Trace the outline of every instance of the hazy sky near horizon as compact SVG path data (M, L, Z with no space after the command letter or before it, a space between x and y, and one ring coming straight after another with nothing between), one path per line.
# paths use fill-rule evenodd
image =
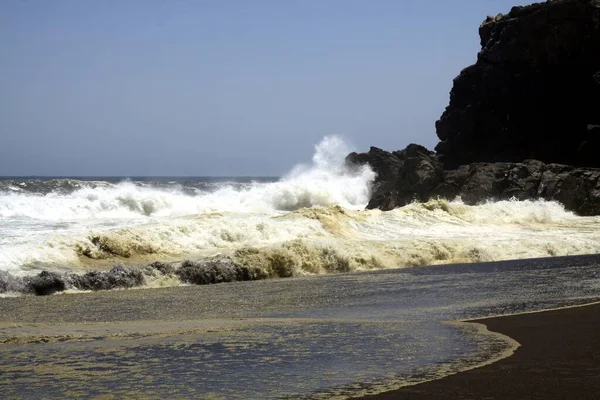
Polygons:
M530 3L516 0L288 0L157 1L153 0L7 0L0 3L0 175L281 175L300 162L309 162L315 145L326 135L342 135L358 151L366 151L372 145L393 151L414 142L433 148L437 142L434 125L448 103L452 79L465 67L475 62L479 47L478 27L486 16L509 11L513 5Z

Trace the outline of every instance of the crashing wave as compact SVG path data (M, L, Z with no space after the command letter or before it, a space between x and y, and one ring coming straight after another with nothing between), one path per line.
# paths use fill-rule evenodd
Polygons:
M38 274L22 277L13 275L5 271L0 271L0 294L11 293L17 293L41 295L49 295L70 290L85 291L93 291L134 288L139 287L173 286L179 284L193 284L197 285L239 281L266 279L268 275L263 269L240 265L225 257L217 257L209 260L199 261L187 260L181 263L170 263L155 262L142 267L134 266L117 265L106 271L95 270L82 274L43 271Z
M243 185L227 183L214 187L209 191L199 191L191 194L179 185L160 187L140 185L133 182L121 182L116 184L85 182L76 185L74 181L66 180L65 185L74 190L54 190L43 195L17 192L0 192L0 218L26 218L43 221L77 221L95 219L138 219L146 217L176 217L211 212L270 212L291 211L307 207L337 205L347 208L362 209L368 201L370 186L375 176L370 167L363 167L358 170L347 170L342 161L349 150L339 137L327 137L316 148L312 166L299 165L277 182L253 182Z
M579 217L567 211L558 203L540 200L488 202L473 206L457 200L432 200L425 203L416 202L390 211L364 210L373 176L369 168L347 171L342 160L349 150L339 138L332 137L318 145L311 166L299 166L276 182L247 182L238 186L222 183L207 191L190 194L176 185L157 186L127 182L78 189L66 194L51 193L43 196L20 193L0 193L0 270L5 271L4 286L26 285L24 279L44 271L66 276L77 271L98 270L101 278L112 265L147 265L155 261L172 262L188 259L203 263L217 256L224 257L249 270L229 269L230 276L284 277L449 263L492 261L600 252L599 217ZM172 274L155 279L145 272L142 286L182 284L180 277ZM82 286L67 280L64 286L86 290Z

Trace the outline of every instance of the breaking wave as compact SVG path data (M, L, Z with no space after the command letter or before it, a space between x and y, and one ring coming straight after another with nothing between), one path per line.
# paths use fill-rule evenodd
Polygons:
M367 166L357 171L348 171L343 164L345 156L350 150L339 137L327 137L316 148L312 166L299 165L288 174L276 182L250 182L243 185L233 182L201 189L196 184L191 191L177 184L160 188L137 184L129 181L112 184L105 182L85 182L67 181L70 188L79 188L65 194L62 182L54 180L57 189L43 194L10 190L0 191L0 218L24 218L57 221L100 219L133 219L143 217L170 217L192 215L208 212L263 212L290 211L306 207L334 205L357 209L363 208L369 200L369 187L375 176ZM49 185L42 185L46 192Z
M338 137L329 137L317 146L311 165L298 166L281 179L268 181L229 181L208 185L200 180L157 182L69 182L71 189L46 192L0 190L0 293L13 292L44 294L46 285L64 290L83 290L207 283L332 273L448 263L492 261L600 252L599 217L577 217L557 203L540 200L487 202L473 207L459 201L433 200L426 203L415 203L390 211L364 210L375 175L369 168L349 171L344 166L344 157L350 150Z

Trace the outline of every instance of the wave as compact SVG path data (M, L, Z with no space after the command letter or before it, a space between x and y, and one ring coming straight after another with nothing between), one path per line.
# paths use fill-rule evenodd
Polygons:
M188 218L174 218L156 223L97 232L82 236L57 237L35 246L27 243L27 250L18 249L12 253L13 275L28 275L44 270L71 272L110 268L113 264L143 265L156 261L176 261L186 258L204 262L218 256L228 258L238 265L258 271L261 277L282 277L453 263L495 261L511 259L600 253L600 235L597 217L578 217L566 211L557 203L544 201L508 201L471 206L455 201L436 200L425 203L416 203L388 212L376 210L356 211L336 206L302 209L283 214L215 213ZM171 284L181 284L177 279L171 279Z
M91 291L125 289L146 286L154 287L163 286L171 286L179 284L210 284L226 282L257 280L269 277L263 270L237 264L228 258L218 257L211 260L196 262L188 260L178 264L155 262L142 267L134 266L117 265L106 271L92 271L81 274L43 271L39 274L22 277L13 275L5 271L0 271L0 294L11 293L20 293L42 295L47 295L71 290L82 291Z
M345 155L350 151L339 137L327 137L317 146L312 165L308 166L299 165L276 183L252 182L244 185L225 183L213 187L213 191L196 190L193 194L176 185L159 188L131 182L123 182L115 184L96 182L86 182L84 186L72 191L56 190L43 195L17 191L0 193L0 218L26 218L45 221L103 219L133 219L142 217L175 217L210 212L267 212L290 211L305 207L335 205L358 209L363 208L369 200L369 188L376 175L367 167L350 171L345 168L343 162ZM83 184L69 180L62 183L70 188L78 187ZM60 185L54 181L46 185Z
M600 232L597 228L600 217L579 217L565 210L559 203L540 200L488 202L473 206L460 201L434 200L424 203L415 203L390 211L364 210L375 174L368 168L349 171L344 168L344 157L350 150L338 137L329 137L318 145L311 164L295 168L276 182L246 182L237 185L221 182L209 191L188 192L177 183L160 186L130 182L108 182L63 193L54 192L43 195L27 193L1 193L0 201L0 270L22 280L46 270L53 273L84 275L93 270L106 272L116 264L138 267L157 262L179 262L184 259L205 262L221 256L261 277L284 277L448 263L494 261L512 259L581 254L600 253ZM177 274L155 279L146 274L141 285L184 283Z
M33 194L42 195L51 193L62 194L68 194L83 188L110 187L111 183L106 181L98 180L84 180L69 178L38 179L32 178L2 178L0 181L0 193L10 193Z

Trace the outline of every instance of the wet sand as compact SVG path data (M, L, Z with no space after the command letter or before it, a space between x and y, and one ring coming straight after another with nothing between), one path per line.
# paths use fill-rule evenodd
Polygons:
M570 310L482 320L477 324L449 324L444 322L598 302L600 255L584 256L404 269L210 285L72 293L44 297L26 296L0 298L0 390L6 398L89 398L106 395L127 398L213 398L217 395L227 398L344 398L393 390L404 384L438 377L480 365L516 347L505 339L510 336L522 344L515 355L497 363L436 381L381 395L374 398L598 398L600 370L593 357L599 345L600 306L589 306ZM482 323L498 334L482 336ZM477 332L468 331L477 325Z
M474 321L485 324L489 330L507 335L519 342L522 346L512 356L493 364L436 380L377 395L362 397L369 400L399 399L599 399L600 387L600 304L536 313L485 319Z

